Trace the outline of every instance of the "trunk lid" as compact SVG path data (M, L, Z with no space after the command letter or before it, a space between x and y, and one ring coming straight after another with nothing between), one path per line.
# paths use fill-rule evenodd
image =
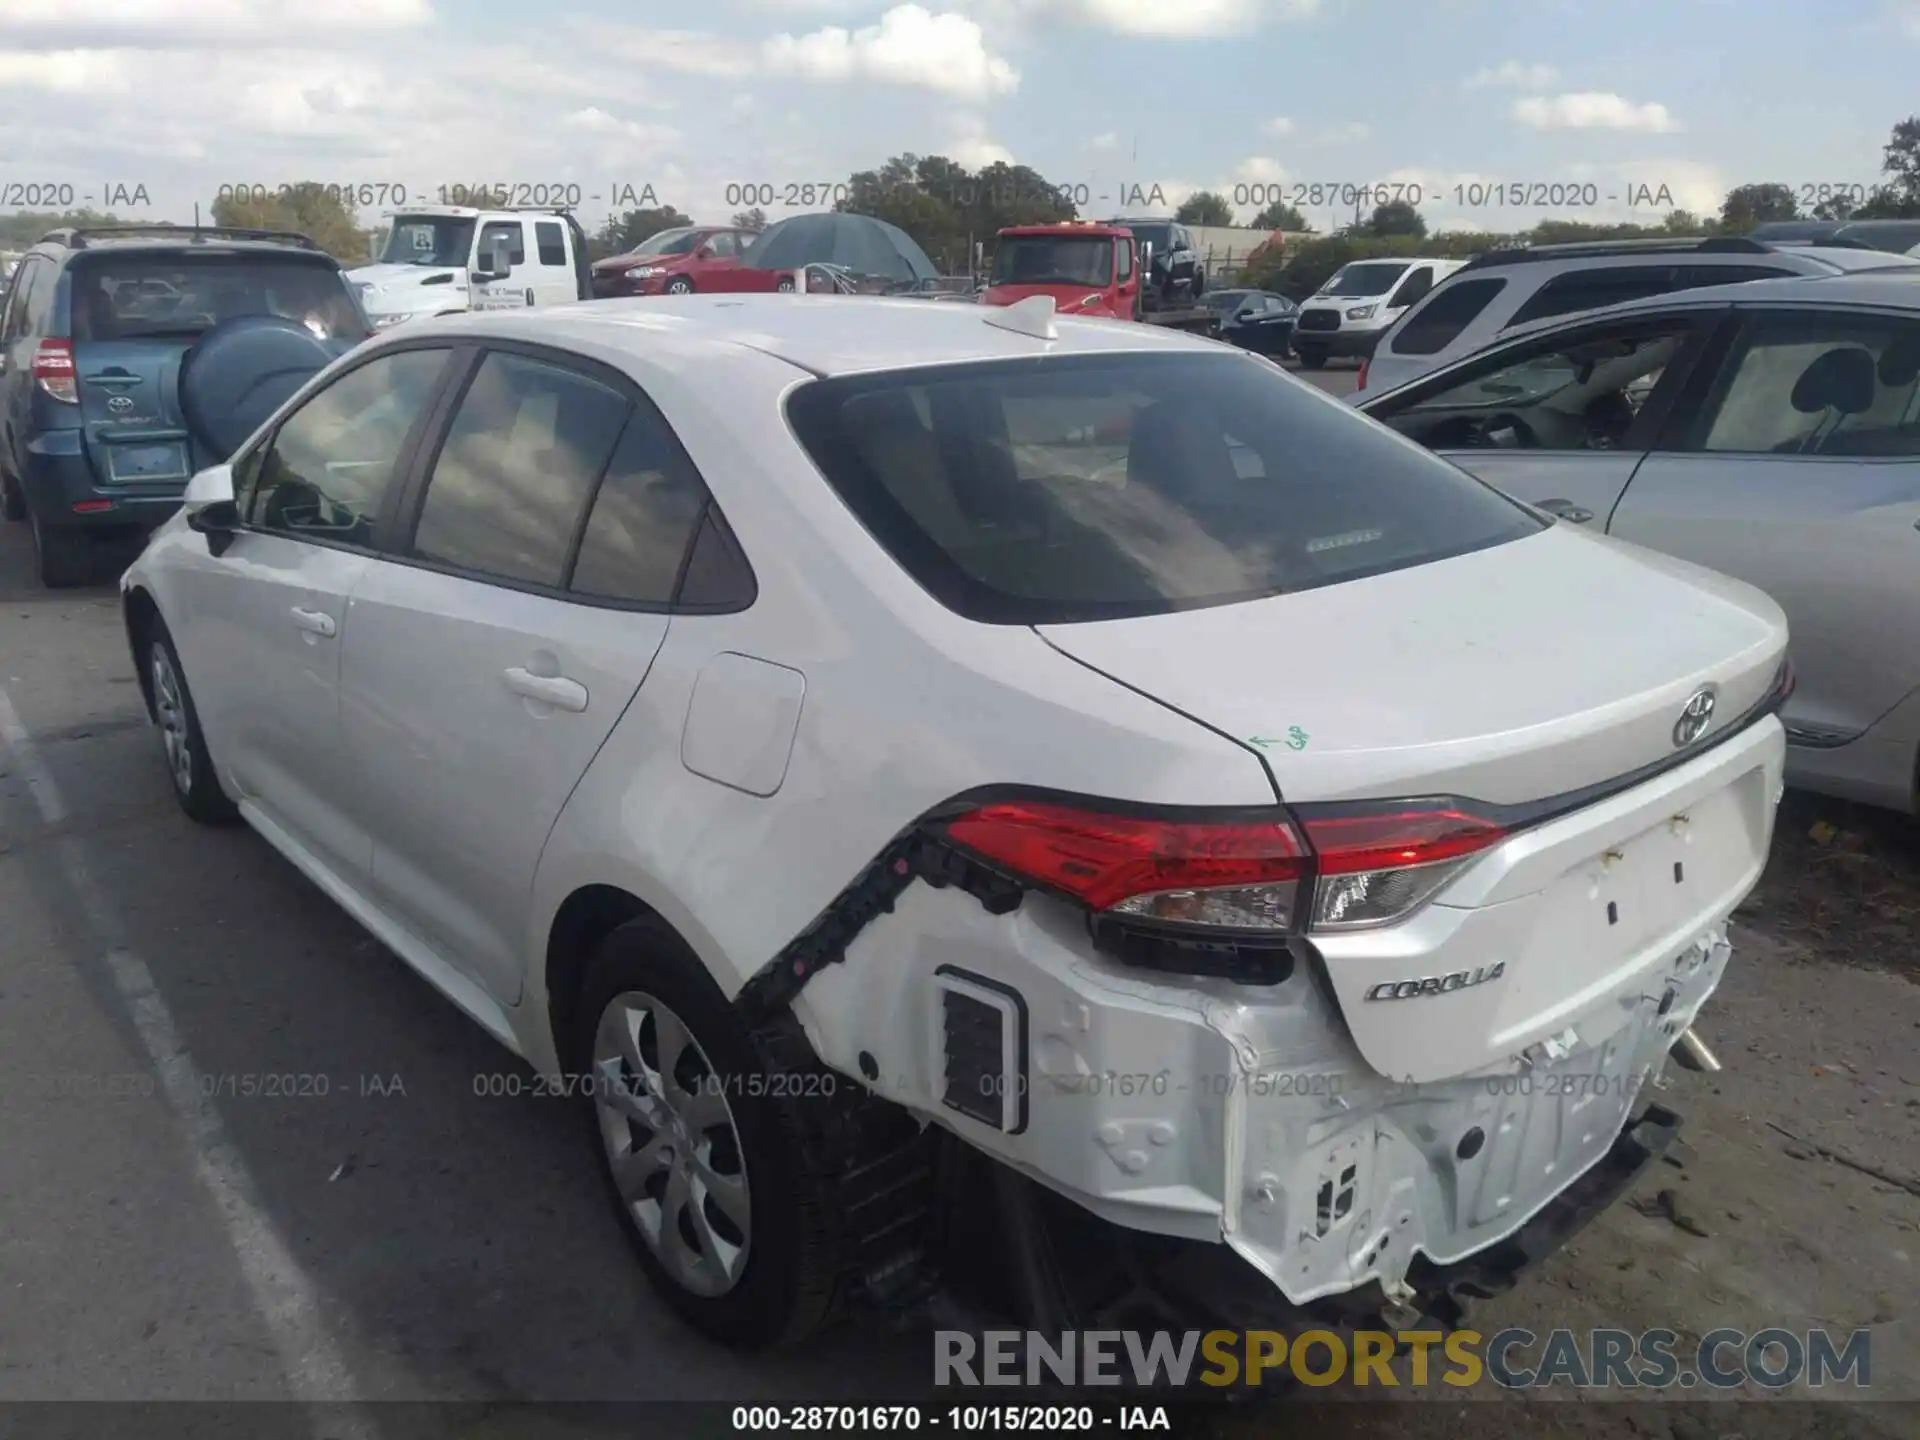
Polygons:
M1676 755L1675 726L1690 698L1708 684L1718 691L1706 742L1767 695L1785 650L1787 624L1776 604L1752 587L1652 552L1557 525L1530 537L1437 562L1276 597L1142 618L1038 627L1056 649L1251 746L1265 757L1283 798L1293 802L1451 794L1497 804L1526 803L1603 783Z

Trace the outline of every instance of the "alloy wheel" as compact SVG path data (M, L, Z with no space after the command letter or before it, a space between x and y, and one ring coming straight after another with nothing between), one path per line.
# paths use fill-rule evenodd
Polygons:
M184 796L191 793L194 778L188 719L179 682L166 647L155 643L151 648L151 673L156 711L171 777L179 793Z
M641 991L626 991L609 1000L597 1026L592 1055L597 1118L611 1173L625 1206L650 1251L678 1284L700 1297L728 1294L740 1281L750 1255L751 1198L740 1133L728 1100L727 1078L717 1073L684 1021L662 1001Z

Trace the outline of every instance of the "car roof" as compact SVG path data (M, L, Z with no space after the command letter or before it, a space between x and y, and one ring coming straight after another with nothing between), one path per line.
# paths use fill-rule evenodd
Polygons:
M1565 326L1637 313L1682 308L1712 308L1733 303L1754 304L1803 303L1920 311L1920 264L1828 275L1796 276L1698 287L1624 302L1610 307L1545 318L1503 331L1500 342Z
M31 252L56 260L95 255L151 255L216 257L237 254L287 256L296 257L305 262L338 265L338 261L324 251L269 241L224 240L215 242L157 239L149 237L123 238L95 235L82 247L74 247L58 241L42 241Z
M1000 307L864 296L748 295L718 293L670 298L634 298L418 320L406 327L408 336L493 330L506 337L564 346L570 335L615 349L645 355L654 336L755 350L823 377L980 360L1032 358L1045 355L1150 352L1238 353L1205 338L1129 321L1056 316L1057 337L1049 342L988 323L1007 312Z

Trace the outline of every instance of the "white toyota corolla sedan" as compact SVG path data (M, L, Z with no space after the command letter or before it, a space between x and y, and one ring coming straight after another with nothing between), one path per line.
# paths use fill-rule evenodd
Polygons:
M421 321L372 340L314 378L222 466L203 472L121 583L128 634L180 802L195 821L243 820L476 1021L579 1102L650 1277L690 1323L741 1347L803 1336L851 1301L963 1300L973 1312L1112 1316L1121 1291L1221 1317L1457 1318L1460 1295L1493 1291L1617 1196L1678 1123L1650 1092L1670 1054L1712 1065L1690 1028L1728 963L1727 919L1761 874L1781 785L1787 629L1779 608L1745 584L1551 521L1252 355L1141 325L916 301L770 296L649 300Z

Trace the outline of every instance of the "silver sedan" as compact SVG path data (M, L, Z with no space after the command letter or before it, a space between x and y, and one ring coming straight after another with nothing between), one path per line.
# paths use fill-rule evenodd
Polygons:
M1750 282L1659 297L1530 327L1485 350L1361 403L1358 408L1510 494L1575 523L1726 573L1768 591L1788 614L1799 688L1786 707L1789 782L1810 790L1920 814L1920 280L1902 271Z

